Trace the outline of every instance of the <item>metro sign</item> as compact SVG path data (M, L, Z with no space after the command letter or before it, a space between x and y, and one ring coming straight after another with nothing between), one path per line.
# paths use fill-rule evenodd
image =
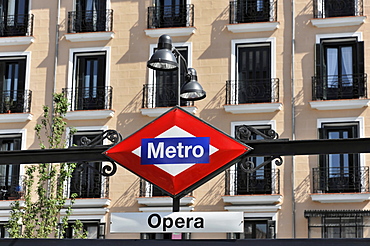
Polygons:
M161 116L108 150L104 154L121 165L142 178L156 185L168 193L173 197L178 197L186 194L223 171L238 160L241 155L251 150L251 148L220 131L187 112L179 107L174 107L166 113Z

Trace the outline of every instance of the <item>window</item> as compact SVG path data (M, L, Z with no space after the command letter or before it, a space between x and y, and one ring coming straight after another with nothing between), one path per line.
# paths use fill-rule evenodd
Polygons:
M320 43L316 45L316 76L313 78L314 100L350 99L359 98L365 96L365 88L366 76L364 72L364 43L359 41L355 38L349 38L345 39L322 39Z
M75 32L88 32L107 31L106 20L107 19L106 0L76 0L76 17L74 29Z
M362 15L362 1L358 0L340 0L342 1L334 0L314 0L314 18L325 18L334 17L353 16L357 16Z
M0 32L0 36L26 36L28 29L28 24L30 16L28 15L29 7L29 0L0 0L0 13L1 19L0 23L1 25Z
M10 238L9 233L6 227L6 224L0 223L0 238Z
M11 200L20 199L23 189L20 178L20 165L0 165L0 200ZM4 151L21 150L21 134L4 134L0 136L0 150Z
M105 237L105 223L100 223L100 221L81 221L83 224L83 230L87 232L87 239L104 239ZM71 220L68 224L68 229L67 227L65 237L68 238L74 238L75 232L73 226L76 223L72 221Z
M172 107L178 105L178 80L179 82L178 74L178 70L170 71L157 71L153 70L153 81L151 84L145 85L144 96L144 108L167 107ZM185 46L175 47L188 63L189 57L188 47ZM186 66L181 58L180 67L181 65L180 86L182 86L185 82ZM194 102L189 102L184 100L180 100L180 106L190 106Z
M149 8L149 12L153 18L152 23L150 27L158 28L177 27L184 27L188 26L187 20L188 18L188 14L186 0L155 0L154 8Z
M25 86L26 57L22 56L20 57L6 57L0 58L0 86L1 104L0 113L20 113L24 112L27 104L28 93L26 93Z
M275 238L275 221L274 221L269 218L245 218L244 221L244 233L232 233L227 236L231 239L264 239Z
M90 162L86 164L78 167L73 171L72 176L70 182L70 194L78 194L77 198L101 198L106 196L107 191L105 185L103 185L103 178L99 171L101 171L102 166L102 162ZM102 132L100 131L82 131L75 133L72 137L72 145L79 146L83 145L83 141L86 141L85 138L92 140ZM108 180L104 180L106 184ZM103 144L102 142L98 144Z
M335 211L337 210L325 211L319 211L316 210L312 211L305 211L305 216L308 220L308 228L309 238L362 238L369 233L369 211L355 210Z
M279 171L272 168L271 162L268 162L266 165L256 170L255 172L249 173L243 170L243 168L238 162L234 167L230 168L228 176L226 180L226 195L240 195L263 194L279 194ZM253 163L255 167L265 162L268 159L264 157L251 157L246 161ZM259 125L257 126L251 126L253 127L265 135L271 129L271 125ZM264 138L256 133L251 132L250 140L260 140ZM237 130L240 126L235 126L234 132L237 132Z
M106 87L106 56L105 52L97 52L93 53L75 53L75 87L73 91L75 95L73 105L75 110L84 110L105 109L109 109L106 107L110 107L110 98L110 87Z
M272 12L272 10L270 10L270 0L237 0L236 2L237 10L236 8L237 18L237 22L240 23L259 22L263 22L270 21L270 15Z
M319 183L321 192L333 193L350 192L360 192L362 188L362 183L361 178L364 171L360 166L359 158L359 154L331 154L327 155L321 155L319 161L320 159L319 169L316 171L319 173L320 181ZM338 139L355 138L359 137L358 122L343 122L341 123L323 123L321 128L319 130L319 135L320 139Z
M246 43L235 43L235 50L232 51L235 55L235 75L232 75L232 79L227 82L227 104L235 105L236 104L255 103L274 102L278 102L278 89L279 79L273 79L272 76L274 70L272 49L273 43L269 41L270 42Z

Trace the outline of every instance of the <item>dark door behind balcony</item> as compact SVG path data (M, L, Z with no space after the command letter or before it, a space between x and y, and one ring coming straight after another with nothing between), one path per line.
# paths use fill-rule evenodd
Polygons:
M76 99L75 106L75 110L84 110L105 109L105 80L106 58L105 54L103 55L86 55L76 56L77 60L76 77L77 84L75 99Z
M0 14L1 36L22 36L26 35L28 27L28 20L29 16L28 14L29 8L28 3L29 5L29 0L0 0Z
M269 43L265 44L260 44L244 46L238 46L237 60L238 64L237 66L238 94L238 103L245 103L271 102L272 85L271 84L271 62L270 55L271 51Z
M106 31L106 18L107 14L106 9L106 0L76 0L76 15L75 30L78 32L87 32Z
M321 181L322 190L330 193L353 192L360 192L361 188L361 181L359 163L359 158L358 154L330 154L328 155L324 155L320 157ZM320 139L341 139L354 138L358 137L358 126L353 124L339 126L327 124L320 129Z
M187 10L186 0L157 0L156 3L156 18L158 23L158 27L160 28L173 27L182 27L186 26Z
M326 0L324 1L325 7L324 5L325 11L325 17L331 17L350 16L354 16L355 14L355 0Z
M265 22L270 20L270 0L238 0L237 3L237 19L239 23L260 22Z
M72 176L70 183L70 194L74 193L78 195L77 198L101 198L103 193L102 181L102 177L100 173L95 170L101 170L102 164L101 162L89 162L88 164L91 168L85 165L81 167L78 167L73 171ZM82 146L82 138L86 137L91 140L98 135L98 132L81 132L74 135L72 139L72 144L76 146ZM103 144L102 142L98 144Z
M364 42L355 40L351 41L344 39L330 39L326 40L322 40L320 44L316 44L316 85L315 94L316 98L325 100L342 99L352 99L361 97L365 95L365 89L364 80L365 76L364 71Z
M16 57L7 59L4 60L0 60L0 94L1 98L0 105L0 113L12 112L13 113L20 113L24 111L25 95L25 83L26 59L23 57Z
M17 198L19 197L19 192L21 191L19 179L20 178L19 173L19 169L20 165L0 165L0 200L5 200ZM19 134L5 135L0 136L0 150L4 151L21 150L21 135Z

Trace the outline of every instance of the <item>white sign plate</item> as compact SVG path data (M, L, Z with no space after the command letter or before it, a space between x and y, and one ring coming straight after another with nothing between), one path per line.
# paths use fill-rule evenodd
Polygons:
M162 212L158 213L152 212L154 213L111 213L111 220L110 233L171 233L175 232L188 233L188 232L195 233L220 233L243 232L244 224L244 219L243 212L167 212L169 213Z

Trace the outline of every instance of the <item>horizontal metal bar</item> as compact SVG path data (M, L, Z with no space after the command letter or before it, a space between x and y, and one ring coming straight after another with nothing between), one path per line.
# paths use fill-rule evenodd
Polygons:
M358 153L370 153L370 138L354 138L352 139L325 139L303 140L270 140L252 141L244 142L248 145L254 149L247 154L250 156L283 156L306 155L331 154Z
M244 142L249 146L254 149L247 154L250 156L282 156L305 155L332 154L357 153L370 153L370 138L357 138L355 139L333 139L311 140L286 140L282 139L274 140L260 140ZM10 151L0 151L0 164L21 164L44 163L77 162L86 161L90 162L95 161L109 161L111 160L102 153L112 146L110 145L103 145L105 146L83 147L72 147L65 149L24 150Z
M110 159L104 155L102 153L112 146L110 145L104 145L106 146L83 147L72 147L65 149L47 149L27 150L5 151L0 151L0 164L21 164L44 163L50 163L77 162L86 161L90 162L95 161L110 161Z

